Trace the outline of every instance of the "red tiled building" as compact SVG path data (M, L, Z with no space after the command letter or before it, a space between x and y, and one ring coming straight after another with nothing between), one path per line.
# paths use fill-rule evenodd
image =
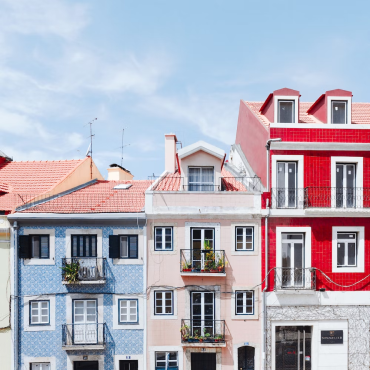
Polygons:
M262 278L265 291L265 336L264 341L266 369L364 369L369 367L370 269L370 196L370 103L352 103L352 92L338 89L325 92L313 103L300 102L300 92L285 88L272 92L264 102L251 102L241 101L235 147L234 156L231 161L237 162L241 151L245 155L251 170L261 178L266 190L262 198L265 217L262 226Z

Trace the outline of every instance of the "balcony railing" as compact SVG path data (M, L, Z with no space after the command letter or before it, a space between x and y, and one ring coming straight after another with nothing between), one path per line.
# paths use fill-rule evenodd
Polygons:
M225 343L225 320L215 320L181 319L181 339L182 343Z
M106 323L87 323L83 324L62 324L62 339L63 347L84 346L104 346L106 343Z
M303 209L305 205L305 189L301 188L271 188L271 207L274 209Z
M182 185L182 190L186 191L199 192L210 192L222 190L220 185L208 184L189 184L185 185L186 184Z
M316 290L316 270L313 268L275 268L275 290Z
M73 257L71 258L62 258L62 276L63 282L71 284L75 283L84 282L105 281L106 277L106 258L84 257Z
M254 176L256 177L221 177L221 185L220 187L222 191L226 191L247 192L262 192L263 188L260 177Z
M202 249L180 249L180 273L206 273L225 274L225 250Z

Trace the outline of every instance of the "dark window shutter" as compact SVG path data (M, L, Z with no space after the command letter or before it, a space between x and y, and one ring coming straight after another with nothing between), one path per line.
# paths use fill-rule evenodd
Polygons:
M31 258L31 247L28 235L23 235L19 236L19 258L23 258L27 259Z
M109 258L120 258L120 239L118 235L110 235L109 238Z

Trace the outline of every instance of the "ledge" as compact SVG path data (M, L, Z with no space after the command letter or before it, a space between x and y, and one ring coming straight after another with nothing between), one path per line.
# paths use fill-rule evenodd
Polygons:
M105 345L87 344L80 344L80 345L62 346L62 349L67 351L71 351L88 350L103 350L105 349Z
M202 348L209 347L213 348L218 347L226 347L226 343L224 342L213 343L207 342L194 342L192 343L181 343L182 347L190 347L194 348L195 347Z
M80 285L90 285L105 284L106 282L106 280L94 280L90 281L85 281L71 282L63 281L62 284L65 285L77 286Z
M185 276L189 277L191 276L195 276L200 277L198 276L215 277L226 277L226 273L205 273L197 272L199 273L185 272L180 272L181 276Z
M277 294L294 294L305 295L303 294L311 295L316 293L316 290L312 289L278 289L273 291Z

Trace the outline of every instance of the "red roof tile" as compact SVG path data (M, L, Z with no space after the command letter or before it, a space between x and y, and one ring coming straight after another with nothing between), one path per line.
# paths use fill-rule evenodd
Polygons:
M98 181L91 185L71 193L37 205L31 208L26 209L22 212L49 213L121 213L143 212L145 204L145 192L153 182L149 180L133 180L131 181ZM133 184L129 189L113 189L120 184Z
M352 124L370 124L370 103L352 103ZM299 123L314 123L321 124L321 122L311 115L307 114L307 110L311 107L313 103L305 102L300 102L299 107ZM270 123L266 117L259 112L264 102L251 102L245 101L245 103L263 124L268 127Z

